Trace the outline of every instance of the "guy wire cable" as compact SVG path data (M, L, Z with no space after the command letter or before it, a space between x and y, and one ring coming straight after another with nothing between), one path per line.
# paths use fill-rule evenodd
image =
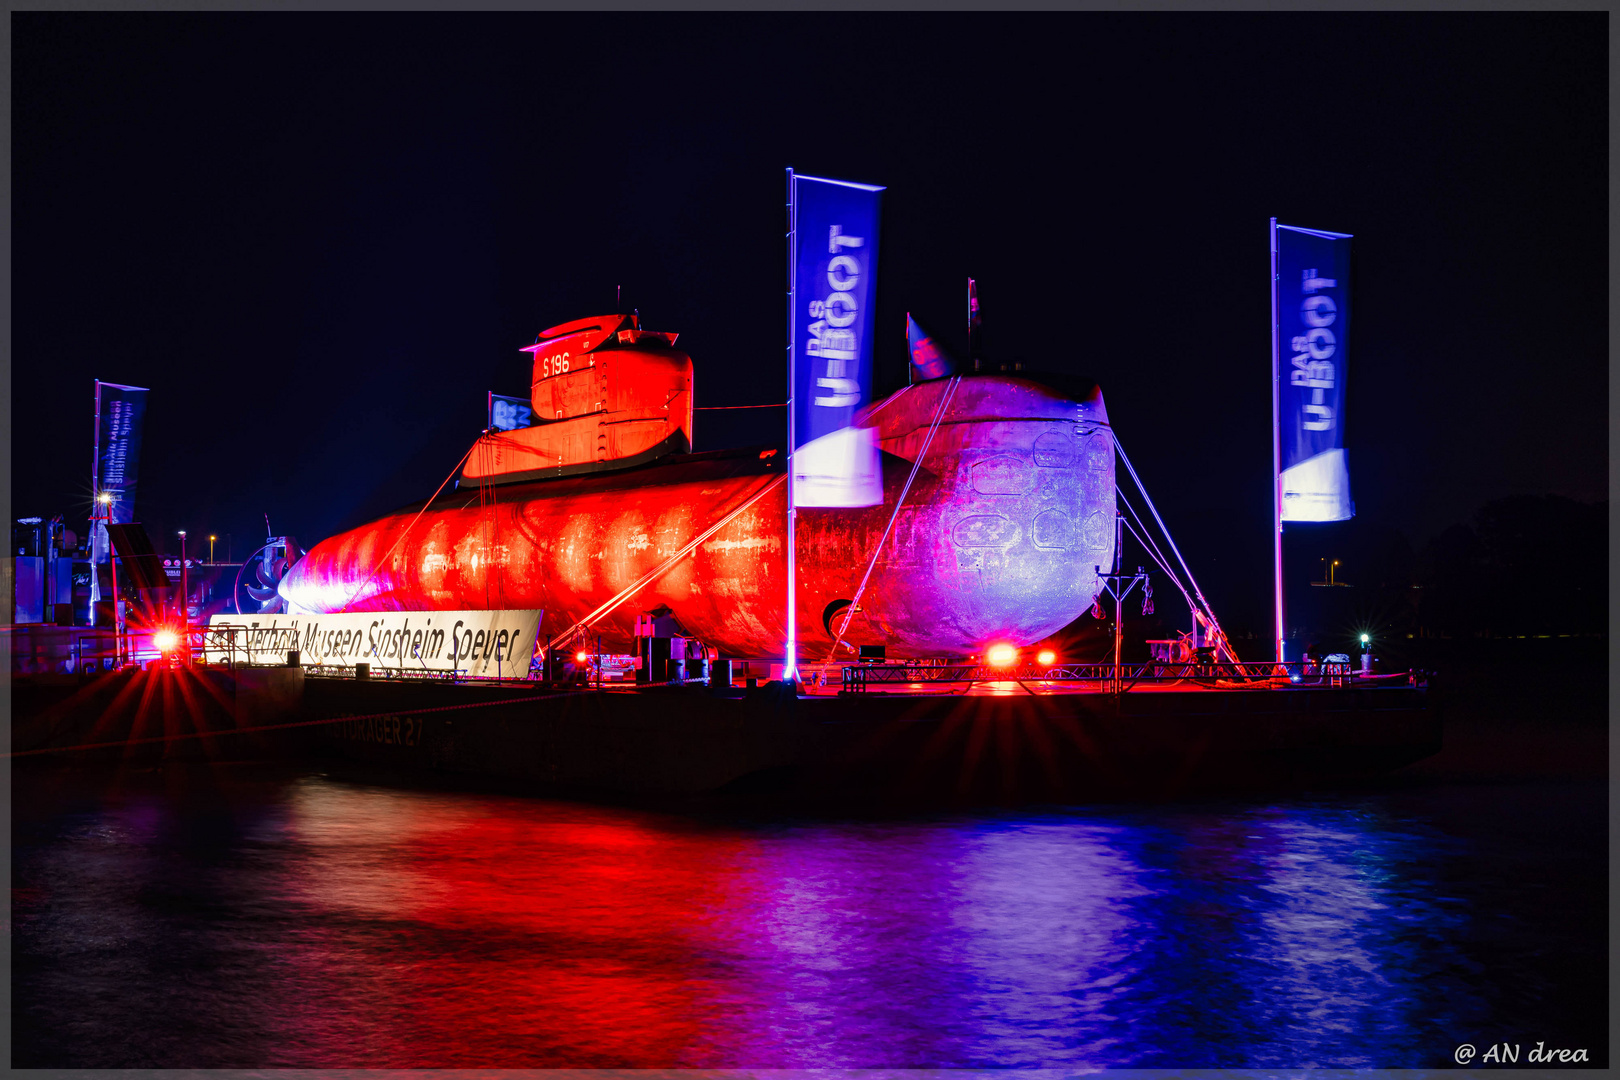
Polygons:
M374 564L370 573L356 585L354 592L343 602L345 607L354 601L362 588L372 580L383 565L388 562L411 529L433 501L462 467L477 447L479 442L475 442L463 455L435 492L425 503L412 520L401 533L382 560Z
M1149 554L1153 560L1178 588L1186 601L1190 610L1196 610L1196 606L1194 601L1175 574L1166 564L1160 554L1151 549L1129 520L1125 520L1125 526Z
M344 607L354 601L363 587L372 580L381 568L393 555L411 529L480 445L484 441L482 436L463 455L434 493L424 504L397 539L383 559L374 565L370 573L358 583L355 590L344 602ZM497 440L506 437L503 433L492 436ZM486 430L484 436L490 436L490 432Z
M1159 564L1168 573L1172 573L1167 565L1167 560L1159 547L1121 487L1116 485L1117 502L1125 508L1141 531L1140 535L1132 528L1132 534L1136 536L1145 549L1148 549ZM1130 528L1130 521L1126 520L1126 525Z
M874 550L860 584L845 611L845 615L830 651L824 663L833 661L838 647L857 609L877 560L881 553L895 521L951 400L962 377L958 374L942 394L941 401L931 422L923 443L881 538Z
M1202 613L1213 631L1220 632L1222 646L1235 661L1236 657L1224 640L1224 635L1212 610L1201 609L1187 591L1173 569L1169 567L1156 543L1152 541L1151 533L1141 520L1134 507L1125 496L1123 490L1116 485L1116 489L1120 500L1131 513L1142 530L1140 535L1127 519L1124 523L1146 550L1152 544L1150 552L1155 561L1171 579L1183 596L1191 613L1197 614Z
M1236 657L1224 641L1224 634L1211 610L1201 609L1188 592L1172 568L1168 566L1156 543L1153 543L1150 553L1156 562L1170 578L1184 597L1190 612L1196 616L1201 613L1209 624L1212 631L1220 632L1222 645L1235 661ZM1146 549L1150 545L1144 541L1144 534L1151 543L1151 533L1141 520L1135 509L1125 497L1122 489L1117 489L1120 499L1135 518L1142 531L1140 535L1135 528L1128 519L1123 523Z
M1183 584L1170 566L1133 507L1125 498L1122 490L1116 488L1121 502L1136 520L1136 526L1132 525L1129 519L1124 520L1125 525L1159 567L1167 574L1186 600L1190 611L1198 610L1196 603Z
M1219 630L1219 623L1179 550L1156 508L1124 450L1116 434L1111 431L1115 447L1159 527L1182 568L1204 612L1215 627Z

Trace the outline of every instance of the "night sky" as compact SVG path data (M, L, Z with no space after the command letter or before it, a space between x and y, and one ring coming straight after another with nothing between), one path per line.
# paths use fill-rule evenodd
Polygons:
M1269 601L1270 451L1268 220L1357 234L1346 426L1359 528L1402 533L1413 545L1510 493L1607 498L1607 14L1345 15L534 15L510 16L121 15L13 13L13 512L67 515L82 536L89 499L94 378L151 387L136 510L157 543L175 550L174 529L231 536L238 558L262 541L265 520L306 545L434 491L483 427L487 391L526 395L530 358L517 350L545 326L613 310L616 285L649 329L677 331L695 363L698 406L784 401L785 168L886 186L878 284L878 392L905 382L904 313L964 349L966 276L980 280L988 359L1094 377L1116 428L1217 608L1264 616ZM782 438L780 410L698 413L698 450ZM1316 526L1310 543L1332 545L1335 526Z

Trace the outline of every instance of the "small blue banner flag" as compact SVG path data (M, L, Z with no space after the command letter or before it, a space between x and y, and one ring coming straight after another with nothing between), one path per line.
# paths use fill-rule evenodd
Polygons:
M956 365L949 355L932 336L926 334L908 312L907 317L907 349L911 364L914 381L942 378L954 373Z
M1329 522L1346 520L1354 516L1343 433L1346 367L1350 325L1350 235L1276 224L1277 273L1273 285L1277 323L1278 427L1282 522Z
M532 405L530 399L499 395L489 392L488 426L490 430L512 430L533 426Z
M96 471L93 482L99 520L95 521L91 534L92 562L107 562L110 551L106 527L108 523L128 523L134 520L133 511L148 389L98 381L96 385Z
M856 413L871 397L880 187L798 175L790 173L790 392L792 396L790 427L792 474L790 490L793 507L852 507L882 503L881 467L874 430L855 426Z

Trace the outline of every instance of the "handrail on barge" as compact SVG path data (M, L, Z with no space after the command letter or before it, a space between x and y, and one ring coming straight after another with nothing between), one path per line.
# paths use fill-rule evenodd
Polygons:
M1282 662L1203 662L1087 663L1001 667L982 664L914 664L902 663L849 665L842 668L842 690L846 693L863 694L870 687L922 687L931 685L1009 682L1028 683L1096 684L1097 692L1123 694L1140 684L1193 683L1209 688L1336 687L1398 683L1421 685L1425 680L1421 672L1370 675L1347 662L1286 661Z

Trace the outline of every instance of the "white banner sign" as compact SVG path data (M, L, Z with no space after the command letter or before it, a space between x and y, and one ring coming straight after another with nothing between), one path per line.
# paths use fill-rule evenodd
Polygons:
M234 658L243 663L285 664L288 652L298 650L302 664L350 666L360 663L399 671L456 672L476 677L523 676L534 657L541 610L471 610L277 615L216 615L211 618L206 651L210 659Z

